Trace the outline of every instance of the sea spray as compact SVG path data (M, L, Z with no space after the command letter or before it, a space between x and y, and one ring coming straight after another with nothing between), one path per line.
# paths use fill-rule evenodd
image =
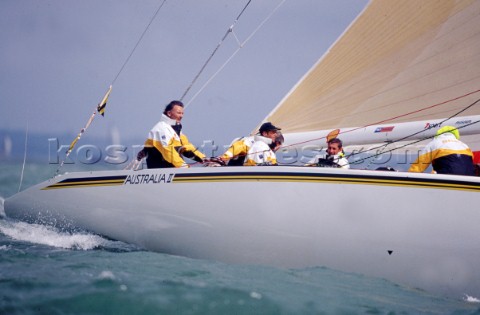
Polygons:
M480 299L476 298L477 297L470 296L466 294L465 293L464 300L465 301L471 303L480 303Z
M5 215L4 207L4 203L5 199L4 198L0 196L0 218L3 218L7 215Z
M23 241L60 248L87 250L96 248L101 246L105 246L109 241L99 236L86 233L70 233L62 232L53 227L16 221L6 219L0 220L0 232L5 235L11 238L19 241Z

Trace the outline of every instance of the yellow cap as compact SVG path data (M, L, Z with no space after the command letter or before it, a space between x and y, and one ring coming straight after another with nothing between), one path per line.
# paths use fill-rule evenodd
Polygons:
M456 138L458 141L460 138L459 130L452 126L444 126L437 131L436 136L438 136L444 133L452 133Z

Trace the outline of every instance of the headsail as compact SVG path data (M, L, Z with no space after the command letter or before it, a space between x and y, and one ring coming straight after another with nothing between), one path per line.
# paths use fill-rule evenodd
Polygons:
M389 124L468 116L477 121L480 117L480 102L459 114L462 109L466 108L480 98L480 11L480 2L472 0L416 1L372 0L363 11L330 49L299 82L264 120L280 125L286 133L297 133L297 140L304 132L342 128ZM474 132L479 133L480 122ZM305 141L311 135L306 134Z

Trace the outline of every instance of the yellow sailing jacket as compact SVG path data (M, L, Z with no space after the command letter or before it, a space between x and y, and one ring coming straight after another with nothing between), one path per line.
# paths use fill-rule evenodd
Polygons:
M162 114L161 120L153 127L149 133L148 138L145 142L144 146L148 148L154 148L159 151L166 163L165 167L188 167L188 166L183 159L180 154L187 155L184 153L190 153L190 157L196 160L202 160L206 156L196 149L189 141L186 135L182 134L178 135L172 127L176 122L165 115Z
M221 157L223 160L228 160L235 157L240 156L246 156L248 152L248 151L253 144L254 142L254 136L251 136L247 137L243 137L233 142L228 149L224 153Z

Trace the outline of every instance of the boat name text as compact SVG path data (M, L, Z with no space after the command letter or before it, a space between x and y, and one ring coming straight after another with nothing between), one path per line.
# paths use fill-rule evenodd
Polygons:
M124 186L126 184L149 184L154 183L152 184L163 183L171 183L173 179L175 174L139 174L135 175L128 175L124 182Z

